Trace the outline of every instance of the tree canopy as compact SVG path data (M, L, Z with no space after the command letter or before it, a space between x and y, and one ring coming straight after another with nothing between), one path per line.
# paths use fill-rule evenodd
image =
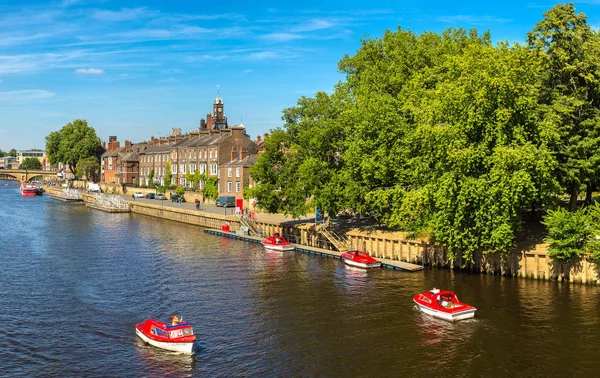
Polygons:
M90 156L90 157L80 160L78 164L76 169L78 178L85 176L87 180L95 181L96 177L100 174L100 164L98 160L95 156Z
M100 140L96 134L95 130L87 124L85 120L78 119L65 125L61 130L50 133L46 138L46 150L50 163L55 166L61 163L70 165L72 171L75 173L77 165L80 160L95 156Z
M40 170L42 168L41 163L38 158L29 157L24 159L22 163L19 165L19 169L20 169Z
M571 194L583 185L592 188L600 176L600 119L597 114L600 76L598 33L591 30L582 14L576 14L573 5L558 5L544 14L544 18L528 35L528 44L491 43L490 33L479 34L476 30L450 29L440 34L428 32L419 35L408 30L387 31L381 38L364 40L358 53L341 59L338 69L347 76L330 94L319 92L313 98L301 97L296 106L283 110L284 126L273 131L264 143L265 150L250 171L257 185L249 191L266 210L299 216L316 206L334 215L341 210L373 213L390 228L428 236L433 241L446 247L451 257L458 254L470 261L477 250L486 253L503 252L512 248L528 214L553 206L556 196L566 191Z

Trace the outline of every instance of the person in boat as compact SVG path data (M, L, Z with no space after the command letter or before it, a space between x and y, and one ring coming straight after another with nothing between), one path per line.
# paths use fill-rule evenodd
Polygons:
M178 318L180 317L175 316L171 316L172 322L172 326L180 325L178 324L180 323L182 319Z
M433 295L438 294L440 291L440 289L437 289L435 286L434 289L433 287L431 291L430 289L430 293Z

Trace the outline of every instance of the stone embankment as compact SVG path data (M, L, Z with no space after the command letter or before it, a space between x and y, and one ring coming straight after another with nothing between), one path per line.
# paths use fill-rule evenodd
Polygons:
M410 240L401 232L372 231L363 229L352 229L346 233L350 248L364 250L376 258L401 261L422 265L472 271L491 274L546 280L554 280L595 284L600 284L600 267L589 259L580 259L568 264L555 263L547 253L547 244L520 245L514 252L506 254L476 255L473 263L464 261L460 257L450 261L444 248L430 244L425 240ZM221 214L177 207L162 204L146 203L139 201L129 201L132 213L145 215L213 229L220 229L225 222L229 222L232 232L240 230L243 225L238 216ZM266 214L257 214L253 224L266 235L278 232L291 242L305 246L332 250L336 247L314 226L314 219L298 220L289 221L282 216Z

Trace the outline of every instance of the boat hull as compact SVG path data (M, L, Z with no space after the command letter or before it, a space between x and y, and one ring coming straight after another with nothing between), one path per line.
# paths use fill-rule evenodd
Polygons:
M193 342L165 342L154 340L148 337L136 327L136 332L137 336L141 338L145 342L155 347L170 351L179 353L192 354L193 352Z
M420 303L413 299L417 305L420 311L431 316L448 321L453 322L461 320L469 319L474 317L476 309L475 308L471 308L460 311L452 312L452 313L436 310L428 307Z
M284 244L276 245L266 243L262 243L265 248L270 250L283 252L286 251L291 251L295 250L295 246L292 244L282 245Z
M380 268L381 266L381 262L375 262L367 263L359 262L344 258L343 260L347 265L364 269L376 268Z

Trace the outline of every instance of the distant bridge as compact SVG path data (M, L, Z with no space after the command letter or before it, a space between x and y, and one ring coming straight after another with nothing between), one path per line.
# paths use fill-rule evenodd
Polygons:
M30 170L26 170L18 169L14 170L6 169L0 169L0 180L11 180L15 181L24 182L35 180L40 180L38 181L57 179L57 171Z

